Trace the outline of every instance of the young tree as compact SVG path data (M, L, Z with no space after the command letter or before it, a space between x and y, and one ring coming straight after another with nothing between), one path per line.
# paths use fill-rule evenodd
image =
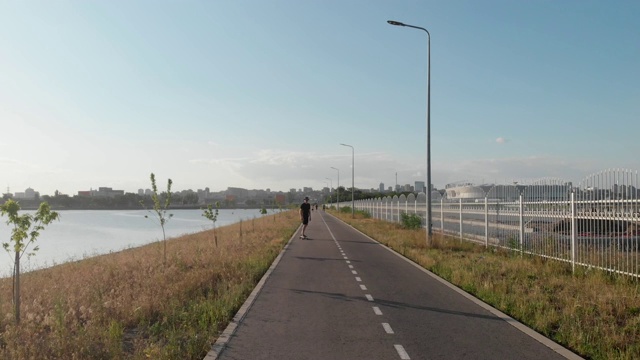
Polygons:
M19 215L20 205L15 201L10 199L0 206L0 215L4 216L8 215L7 225L12 226L10 240L11 241L2 243L3 247L9 254L13 256L14 267L13 274L13 292L14 308L16 323L20 323L20 260L25 253L31 257L40 248L34 247L32 252L27 253L28 246L35 242L43 229L53 221L59 219L59 214L51 210L48 203L42 202L35 214L27 214Z
M207 208L208 209L203 209L204 211L202 215L213 222L213 229L214 239L216 247L218 246L215 224L217 220L217 218L219 211L219 202L216 202L216 208L214 213L212 206L209 204Z
M153 211L155 214L162 229L163 234L164 256L163 264L166 265L166 240L165 225L174 214L166 214L171 203L171 192L172 180L168 178L167 191L159 196L154 173L150 173L150 177L152 186L152 192L151 196L153 203ZM140 201L141 205L146 208L144 202ZM164 202L161 201L161 197L164 197ZM149 216L145 214L145 218L149 218Z

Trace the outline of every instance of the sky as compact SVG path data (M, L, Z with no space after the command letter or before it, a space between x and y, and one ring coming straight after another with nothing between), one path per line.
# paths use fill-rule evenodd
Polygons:
M154 173L162 190L171 177L174 191L207 188L216 192L232 187L279 190L344 186L367 189L398 184L413 184L426 179L427 127L428 40L426 31L386 24L390 19L425 28L430 32L430 83L431 175L436 189L455 182L496 183L552 178L580 183L586 176L611 168L639 170L640 95L640 2L636 0L530 0L381 1L377 0L89 1L0 1L0 192L21 192L30 187L47 196L59 191L68 195L102 186L131 192L150 187L149 173Z

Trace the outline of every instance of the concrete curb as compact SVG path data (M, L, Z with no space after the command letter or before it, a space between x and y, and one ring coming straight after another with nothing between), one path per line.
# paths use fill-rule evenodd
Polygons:
M266 281L278 264L284 254L300 229L301 225L297 229L263 276L249 296L235 315L235 316L215 342L211 349L203 359L204 360L216 360L223 351L240 324L255 301L257 296L263 287Z

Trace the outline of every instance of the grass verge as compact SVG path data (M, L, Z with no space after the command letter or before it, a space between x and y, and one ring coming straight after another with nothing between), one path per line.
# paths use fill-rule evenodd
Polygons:
M350 214L344 214L333 211L331 213L376 240L384 244L462 289L584 357L592 359L640 359L640 285L639 280L595 270L580 269L573 275L570 265L538 257L522 256L518 253L481 246L468 242L435 234L432 246L426 247L424 229L414 230L404 228L398 224L368 218L362 214L357 214L354 220Z
M6 300L11 298L11 279L0 279L0 359L202 359L299 225L298 212L288 211L252 220L241 228L239 224L217 228L218 246L214 242L213 231L207 231L167 240L167 264L163 267L163 246L162 242L27 273L22 276L22 323L17 327L13 320L12 304Z

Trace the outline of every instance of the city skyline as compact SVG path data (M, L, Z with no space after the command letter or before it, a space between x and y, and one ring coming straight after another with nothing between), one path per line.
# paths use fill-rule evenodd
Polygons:
M394 186L397 172L399 185L426 180L426 126L427 40L423 31L387 25L389 19L427 28L431 35L431 153L433 185L438 189L455 182L496 183L550 177L577 183L588 175L611 168L640 169L633 145L640 130L640 70L639 66L640 2L629 0L607 2L588 0L517 2L504 0L443 2L337 1L302 3L290 0L183 3L141 1L135 2L54 3L38 0L26 3L6 2L0 3L0 45L0 130L0 188L21 191L30 187L43 194L70 193L104 185L129 192L148 187L149 173L155 173L160 189L170 177L178 189L243 187L249 189L319 188L339 185L350 188L352 152L340 143L354 146L354 187L364 189L378 188L380 182Z

